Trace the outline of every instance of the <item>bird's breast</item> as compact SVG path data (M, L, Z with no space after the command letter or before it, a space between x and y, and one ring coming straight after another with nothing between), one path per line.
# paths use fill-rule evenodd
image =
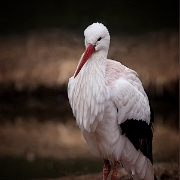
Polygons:
M103 119L105 109L110 98L110 95L108 87L106 84L103 74L99 73L94 73L93 77L89 75L83 68L76 78L72 77L70 79L68 85L68 96L73 112L73 113L76 118L77 123L81 129L84 129L88 131L93 131L96 127L99 121L102 121Z
M118 126L117 121L117 110L114 106L112 102L107 102L104 112L103 117L103 118L100 122L96 117L94 123L98 123L96 124L96 128L92 131L82 130L84 137L92 153L96 155L96 156L100 156L104 158L109 158L112 156L113 158L113 156L117 142L118 142L121 135L120 132L120 126Z

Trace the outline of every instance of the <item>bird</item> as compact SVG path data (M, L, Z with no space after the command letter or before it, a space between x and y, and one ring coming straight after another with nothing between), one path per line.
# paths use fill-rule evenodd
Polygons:
M136 72L117 61L113 60L107 58L110 42L110 35L108 29L101 23L97 22L90 25L84 30L85 42L85 51L80 58L77 67L73 76L69 78L68 87L68 99L77 123L91 152L96 156L102 158L103 162L104 162L102 180L106 180L111 171L111 166L113 166L111 177L112 180L117 179L118 167L119 163L123 167L134 180L152 180L156 179L153 168L152 147L154 114L147 95L139 78Z

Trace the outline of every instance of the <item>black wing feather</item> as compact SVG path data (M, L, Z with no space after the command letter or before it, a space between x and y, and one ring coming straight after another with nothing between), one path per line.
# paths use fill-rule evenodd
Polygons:
M152 150L152 146L153 132L152 122L154 122L154 115L153 110L151 104L150 106L151 114L151 118L149 126L145 121L141 120L139 120L129 119L124 122L121 124L120 125L122 132L122 134L125 134L126 136L132 143L136 149L141 151L151 162L153 164Z

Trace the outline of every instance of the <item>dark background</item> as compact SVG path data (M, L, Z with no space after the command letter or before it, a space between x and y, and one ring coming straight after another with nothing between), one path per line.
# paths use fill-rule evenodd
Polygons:
M30 29L37 29L57 27L66 28L70 28L74 30L82 30L88 25L94 22L98 21L106 24L111 32L121 32L140 33L146 31L155 30L165 28L178 28L179 20L178 22L179 14L179 0L166 1L160 0L133 1L129 0L125 1L106 1L98 0L100 1L95 1L75 0L77 1L63 0L39 1L35 0L25 1L14 1L4 0L0 2L0 33L21 33L26 31Z
M166 0L140 0L136 1L126 0L107 1L63 0L50 0L46 1L34 0L0 0L0 7L0 178L49 178L65 176L69 179L79 179L78 175L91 173L89 179L100 179L100 173L96 178L92 178L91 174L102 171L102 161L91 156L87 146L83 139L81 133L77 126L70 107L67 96L67 81L74 71L71 67L75 68L78 60L84 50L83 33L84 29L93 22L102 22L108 29L111 35L111 42L109 54L109 58L118 60L123 64L137 71L154 109L155 118L153 148L154 164L156 174L159 179L178 179L179 145L179 80L178 57L179 0ZM65 74L65 81L57 81Z

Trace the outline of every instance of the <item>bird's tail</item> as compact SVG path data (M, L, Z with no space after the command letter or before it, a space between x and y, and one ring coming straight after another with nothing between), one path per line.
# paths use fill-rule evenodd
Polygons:
M121 154L120 160L122 164L126 171L130 173L134 180L140 180L138 179L149 180L156 180L158 179L154 176L154 172L152 164L148 158L144 156L142 152L141 151L137 151L131 142L125 137L126 138L125 142L124 147Z

